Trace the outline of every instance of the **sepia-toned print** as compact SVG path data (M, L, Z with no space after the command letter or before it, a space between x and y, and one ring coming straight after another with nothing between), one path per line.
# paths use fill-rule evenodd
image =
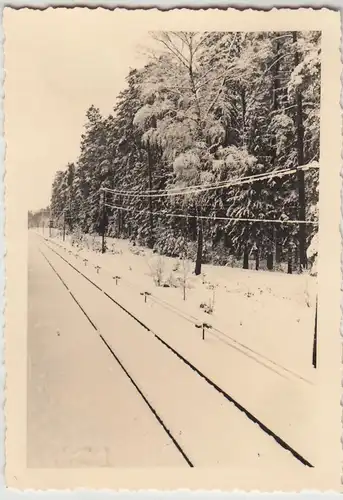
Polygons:
M33 487L174 487L281 490L340 489L339 278L339 111L339 17L326 11L257 13L211 11L196 13L186 9L174 12L140 11L146 22L138 23L138 12L77 9L6 10L5 21L5 119L7 190L8 280L17 263L26 302L21 325L23 394L25 445L15 447L10 412L14 405L16 350L9 348L8 421L9 478L22 474L21 484ZM13 286L7 290L7 330L20 327L10 317ZM13 240L14 198L21 206ZM189 476L200 468L214 472L207 485L203 474ZM230 19L225 30L220 18L237 14L237 24ZM28 181L18 188L20 170Z

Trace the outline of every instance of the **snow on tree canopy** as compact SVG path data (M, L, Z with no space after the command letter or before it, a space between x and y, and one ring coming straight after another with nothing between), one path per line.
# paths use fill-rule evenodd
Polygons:
M225 137L225 131L224 127L221 124L217 123L210 127L207 134L212 144L223 141Z
M174 153L178 153L187 148L194 146L194 141L193 137L194 125L193 128L186 123L175 123L175 120L170 117L167 117L159 122L158 127L160 132L161 142L164 148L164 154L165 158L174 158Z
M150 129L145 132L142 136L142 144L146 146L149 145L158 145L160 141L160 137L158 131L155 129L150 128Z
M229 170L236 171L240 169L243 164L248 168L252 168L256 164L257 160L253 155L249 154L246 149L237 148L236 146L229 146L229 147L221 149L219 153L224 162L226 169Z
M313 49L309 54L305 56L303 61L302 61L296 66L291 75L288 87L288 92L290 96L293 96L296 91L304 85L304 79L316 79L320 72L320 54L318 49Z
M150 80L148 84L144 86L142 86L141 92L141 96L145 103L150 103L154 101L156 97L160 94L164 92L165 88L162 82L158 81L152 81Z
M173 168L177 178L184 179L190 181L196 180L198 176L198 171L200 167L200 159L197 154L191 151L180 154L175 159L173 163Z
M146 125L149 121L154 115L154 111L155 111L153 106L149 104L145 104L144 106L139 109L135 115L132 123L142 129L144 129Z
M212 163L213 164L213 168L214 172L218 171L219 172L223 169L224 165L224 160L222 159L214 159Z
M144 67L130 71L126 79L127 85L119 95L113 113L105 118L93 105L89 109L74 174L68 181L68 175L62 172L54 180L51 207L57 217L67 206L70 229L77 226L86 232L99 230L99 188L136 192L176 190L181 187L212 184L290 168L296 166L299 147L305 160L319 158L320 126L320 52L321 36L319 32L213 32L201 33L173 32L152 34L161 50L155 49ZM219 189L205 190L196 195L153 197L150 205L144 197L108 195L108 204L122 204L123 211L106 206L109 219L108 234L146 244L168 254L180 237L195 258L200 226L195 215L210 217L212 222L203 225L201 233L203 252L199 260L227 265L229 255L239 265L247 266L249 253L253 245L258 248L256 267L267 261L269 270L287 266L289 253L293 256L293 272L298 269L299 255L294 249L299 243L300 236L298 224L243 223L222 220L223 217L298 220L300 206L306 205L306 247L317 230L318 210L318 169L310 169L304 173L305 201L300 201L297 176L275 177L271 180L255 181ZM304 134L302 146L297 139L297 115L302 118ZM189 220L177 217L180 213L189 216ZM148 205L152 212L151 218L146 215ZM297 99L301 98L302 106L297 108ZM163 217L160 212L177 215Z

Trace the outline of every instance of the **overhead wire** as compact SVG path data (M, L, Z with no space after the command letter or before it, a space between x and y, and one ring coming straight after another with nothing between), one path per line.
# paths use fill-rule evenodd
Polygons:
M202 192L236 186L259 181L294 174L300 171L304 171L317 168L310 164L290 169L276 170L269 172L242 177L229 181L222 181L210 184L202 184L177 188L171 188L167 190L152 190L135 192L134 190L128 191L105 188L99 188L103 191L117 195L139 197L149 198L152 197L159 197L180 196L190 194L196 194Z
M318 225L318 221L301 220L283 219L274 219L252 218L229 217L207 216L202 216L183 214L175 214L164 212L151 212L145 209L139 212L139 214L145 213L147 214L160 215L168 217L187 218L191 218L207 220L217 220L228 221L235 222L233 221L252 222L276 223L285 224L307 224ZM105 206L115 209L126 211L138 211L133 208L122 207L106 203Z

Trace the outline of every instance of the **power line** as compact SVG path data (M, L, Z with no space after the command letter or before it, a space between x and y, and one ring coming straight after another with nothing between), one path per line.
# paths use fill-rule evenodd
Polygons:
M310 164L290 169L286 169L270 172L243 177L230 181L222 181L215 184L188 186L183 188L172 188L168 191L164 190L152 190L136 192L132 190L128 191L105 188L100 188L100 190L116 195L148 198L158 197L180 196L190 194L196 194L202 192L246 184L259 181L270 179L274 177L281 177L293 174L301 170L305 171L306 170L317 168Z
M299 220L277 219L248 218L227 217L207 216L186 215L182 214L173 214L165 212L153 212L153 215L160 215L168 217L187 218L193 218L207 220L221 220L225 221L258 222L271 223L294 224L303 224L318 225L318 221L303 221ZM111 208L130 212L131 211L137 211L136 209L117 206L105 203L105 205ZM143 211L139 211L139 214L150 214L150 211L145 210Z

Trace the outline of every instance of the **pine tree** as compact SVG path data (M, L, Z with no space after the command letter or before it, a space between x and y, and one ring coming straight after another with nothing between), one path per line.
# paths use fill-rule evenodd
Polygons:
M163 32L153 34L161 48L141 70L131 69L128 75L126 88L120 93L112 113L105 117L92 105L88 110L77 163L66 165L66 171L57 173L52 187L51 208L53 216L61 222L61 214L65 213L68 231L101 232L136 241L169 255L189 254L195 261L195 274L201 273L201 264L206 261L226 263L229 253L243 259L243 267L248 267L249 256L254 255L258 269L261 259L266 259L269 270L288 260L290 273L300 261L304 266L304 253L317 230L291 224L216 220L216 217L271 219L316 219L318 199L318 172L313 170L232 187L216 189L194 194L192 187L230 180L259 173L271 173L319 160L320 60L320 32L209 33ZM170 195L162 197L132 196L154 191L161 190ZM170 196L172 190L188 189L188 195ZM100 195L105 197L105 218L100 203Z

